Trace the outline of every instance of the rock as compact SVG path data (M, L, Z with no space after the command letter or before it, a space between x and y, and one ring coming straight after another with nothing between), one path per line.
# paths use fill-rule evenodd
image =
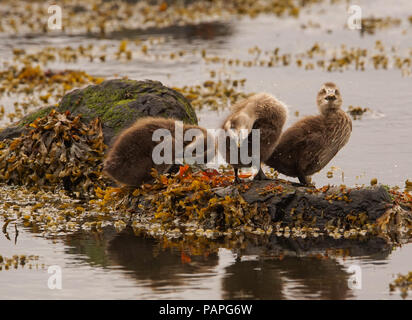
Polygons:
M313 221L312 227L323 227L329 223L338 224L344 224L349 218L358 226L367 222L373 223L387 211L392 205L392 200L386 188L382 186L376 186L350 189L346 187L342 188L338 187L332 187L322 192L318 191L311 187L304 187L289 183L277 182L273 189L281 187L282 192L271 192L271 187L274 183L270 181L255 181L248 191L242 194L243 198L249 203L256 203L267 206L273 222L281 221L291 225L299 224L304 221Z
M4 140L5 139L12 139L17 137L21 135L21 133L26 129L23 127L15 125L11 125L0 131L0 141Z
M373 245L377 251L389 249L391 243L396 245L412 241L412 199L406 194L383 185L350 187L329 185L319 188L312 186L304 186L281 179L245 181L241 184L230 184L227 178L231 178L230 173L217 174L193 172L187 169L186 173L168 176L167 180L157 176L153 185L136 194L125 189L103 205L117 211L127 210L136 213L134 222L144 221L138 228L151 233L151 224L157 222L166 233L176 227L195 226L197 237L206 237L214 231L217 237L227 237L242 244L245 236L251 235L268 240L267 244L273 248L291 247L296 253L312 253L311 247L323 250L329 246L333 247L337 244L343 248L352 248L356 251L358 246ZM193 230L188 231L189 240L193 234ZM277 237L283 237L290 240L277 240Z
M160 82L148 80L143 81L117 79L105 81L97 85L92 85L82 89L77 89L65 95L62 99L57 108L58 112L70 111L73 115L82 114L82 120L87 122L97 117L101 118L103 126L104 140L106 144L110 144L112 138L125 128L129 126L137 119L144 116L158 116L177 119L190 124L197 124L197 117L195 112L189 102L183 95L176 91L164 86ZM46 107L30 114L25 117L17 123L6 128L0 132L0 140L17 137L26 129L24 125L32 122L37 118L48 114L53 107Z

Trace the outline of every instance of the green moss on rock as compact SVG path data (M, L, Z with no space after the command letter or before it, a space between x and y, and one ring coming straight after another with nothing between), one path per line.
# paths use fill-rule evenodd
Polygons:
M48 106L50 107L45 107L38 110L32 113L31 113L25 117L20 121L19 120L18 126L22 127L27 124L31 123L38 118L41 118L49 114L50 112L53 108L53 106Z
M14 137L24 130L26 124L33 122L37 118L45 116L54 108L60 112L70 111L74 115L82 114L82 120L87 122L97 117L102 119L105 142L109 144L113 137L123 129L129 126L139 118L146 116L156 116L168 118L175 118L189 124L197 124L198 120L196 114L189 101L180 93L163 85L161 82L148 80L142 81L123 79L106 80L99 85L92 85L82 89L77 89L65 95L56 108L52 106L41 109L30 114L24 118L16 125L10 126L10 130L1 133L0 139L8 138L11 133Z
M189 124L197 124L197 117L195 112L187 99L182 95L176 91L167 87L163 86L160 82L147 80L143 81L129 80L120 80L109 80L97 85L88 86L87 88L75 90L64 96L58 107L58 111L63 112L67 110L76 113L82 114L83 119L88 120L98 117L102 119L104 127L105 141L109 141L118 133L123 129L127 127L137 119L144 116L160 116L170 118L175 118Z

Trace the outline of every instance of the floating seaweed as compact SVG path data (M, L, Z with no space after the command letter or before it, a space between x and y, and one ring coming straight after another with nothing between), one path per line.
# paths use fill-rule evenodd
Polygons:
M33 255L25 256L27 255L13 255L11 258L0 255L0 271L4 270L4 271L16 269L20 268L24 268L27 266L26 268L31 269L34 267L37 269L39 268L39 256ZM43 270L45 268L45 264L40 264L40 266Z
M362 115L367 112L370 112L370 109L368 108L363 108L359 106L353 107L355 106L350 105L348 108L347 112L351 115L354 120L356 120L361 119Z
M403 50L397 47L393 46L387 50L384 44L380 40L376 40L374 49L370 49L359 47L347 47L345 43L337 47L329 47L316 42L308 49L304 51L296 53L281 53L281 49L277 47L272 50L263 50L257 46L253 47L248 50L249 54L255 56L251 59L242 60L217 56L209 56L204 49L202 55L204 61L208 64L221 64L225 66L262 67L287 67L296 64L299 68L303 68L308 71L318 69L329 72L341 72L347 70L365 71L368 66L371 66L377 70L399 69L404 77L411 74L411 65L410 50Z
M362 36L366 33L371 35L375 34L376 30L378 30L393 27L397 27L401 25L401 20L397 18L387 17L380 18L370 17L365 17L367 18L362 18L361 25L360 33Z
M15 118L20 119L31 109L44 105L45 103L50 104L56 103L64 94L76 87L82 86L86 84L96 84L100 83L105 79L91 76L84 71L68 70L57 71L49 70L45 70L38 64L34 64L30 62L26 62L22 65L11 65L0 72L0 98L4 95L22 95L26 98L22 101L14 103L14 112L8 112L8 116L12 122ZM0 107L0 121L4 114L4 107Z
M229 107L231 105L251 95L252 94L246 94L239 90L239 88L244 86L246 79L234 80L226 79L224 80L215 81L211 80L205 81L202 85L186 86L180 88L176 87L174 89L182 93L191 103L194 108L200 110L206 107L215 110Z
M270 14L278 16L287 16L298 17L301 9L312 4L323 2L325 0L295 0L269 1L239 0L223 2L219 0L199 1L123 1L116 3L97 0L80 1L64 0L58 4L64 6L65 12L62 18L62 32L69 34L89 33L102 36L111 32L128 29L144 29L152 27L162 28L174 25L185 25L224 20L234 15L239 17L244 16L256 17L261 14ZM50 32L43 18L47 11L49 4L45 3L33 3L29 1L22 1L17 5L9 0L6 5L0 7L0 14L4 17L0 22L0 33L46 33Z
M405 275L399 274L397 278L391 283L389 285L390 291L392 292L398 289L400 290L402 298L404 298L405 299L408 295L408 291L412 289L412 272L409 272L409 273Z

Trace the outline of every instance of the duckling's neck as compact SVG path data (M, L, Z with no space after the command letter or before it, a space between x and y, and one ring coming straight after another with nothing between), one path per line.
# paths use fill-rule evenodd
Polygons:
M340 109L341 111L340 107L326 106L322 106L322 107L318 105L318 109L319 109L321 114L325 116L328 116L339 113Z

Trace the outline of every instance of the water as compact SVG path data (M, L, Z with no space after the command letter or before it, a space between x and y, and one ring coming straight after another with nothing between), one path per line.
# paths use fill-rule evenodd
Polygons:
M39 256L39 268L2 271L0 275L0 297L4 299L28 298L33 299L45 298L50 299L196 299L347 299L399 299L399 293L389 294L388 283L394 280L394 275L410 271L411 246L407 246L390 253L385 251L346 257L331 257L327 259L315 257L298 257L285 248L285 256L272 257L269 250L264 250L251 246L242 252L241 258L236 260L237 254L227 249L221 249L208 255L192 256L190 263L185 263L182 259L180 250L163 249L155 240L138 237L126 231L119 234L107 234L103 237L84 236L68 237L56 240L47 240L29 232L21 232L16 244L3 238L0 243L2 254L10 256L14 254L30 254L34 252ZM56 265L62 267L62 290L50 290L47 285L49 276L47 266ZM362 290L350 290L348 286L349 274L346 269L352 265L360 265L362 272Z
M331 255L327 258L305 256L289 242L278 245L276 255L272 249L251 244L244 250L221 249L192 256L189 263L179 248L164 248L157 241L133 235L126 231L119 234L109 233L103 236L78 234L51 239L46 239L31 229L20 226L16 243L11 230L10 240L0 233L0 255L10 257L16 254L39 255L39 266L0 271L0 298L9 299L72 298L159 299L210 299L241 298L266 299L400 299L399 293L390 294L388 285L397 274L411 271L412 248L410 244L394 250L359 250L355 245L344 257ZM268 91L290 105L290 116L287 126L296 121L295 111L299 111L299 117L316 112L315 95L322 83L331 80L338 84L342 92L345 108L350 105L367 107L373 110L373 114L353 122L353 131L350 141L324 170L312 177L317 185L344 183L348 185L368 184L373 177L383 184L404 186L404 180L412 178L411 110L412 92L412 77L403 77L398 69L376 70L369 65L364 72L352 70L330 73L317 69L308 71L295 65L284 67L233 67L205 63L199 54L188 54L181 58L154 61L149 57L123 61L63 63L55 62L47 67L54 69L82 69L95 76L113 77L124 76L134 79L157 79L170 86L180 86L199 83L209 79L210 70L217 70L220 77L247 78L244 92ZM11 58L11 48L24 48L29 51L47 46L86 45L92 42L96 45L106 44L114 51L121 39L145 39L150 36L163 36L166 41L154 49L157 54L169 54L178 50L192 51L206 49L209 56L217 55L230 58L251 59L248 49L257 46L264 51L279 47L283 53L296 53L308 50L316 41L332 48L342 45L372 49L376 40L381 40L385 47L397 46L402 50L410 50L412 27L405 23L400 27L377 30L375 35L360 36L359 32L343 29L347 16L344 4L335 6L321 5L305 11L300 19L263 16L253 20L247 18L188 28L171 28L160 30L118 32L103 38L92 38L84 36L0 36L0 53L3 60ZM412 11L410 1L397 1L397 6L389 7L385 1L375 1L373 7L366 5L366 1L359 1L365 15L398 17L404 20ZM222 111L202 110L198 112L201 126L217 128L229 110L225 107ZM63 290L51 290L46 286L49 275L46 268L52 265L62 266ZM346 269L352 265L360 265L362 272L362 289L349 289L348 282L350 275ZM331 166L339 167L332 179L326 178L326 173ZM309 21L320 23L320 28L300 28ZM2 103L8 106L11 98L3 98Z

